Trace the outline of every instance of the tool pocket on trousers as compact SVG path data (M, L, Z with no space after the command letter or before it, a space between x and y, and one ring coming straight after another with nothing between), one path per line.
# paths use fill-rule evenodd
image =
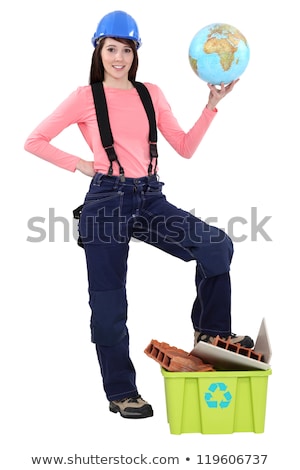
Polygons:
M74 209L73 212L73 217L74 219L79 221L84 204L81 204L81 205ZM77 243L82 249L83 247L83 245L82 240L79 233L78 234ZM79 222L78 223L78 233L79 231Z

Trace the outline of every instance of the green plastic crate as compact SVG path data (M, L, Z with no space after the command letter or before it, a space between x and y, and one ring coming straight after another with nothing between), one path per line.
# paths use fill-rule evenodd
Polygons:
M167 416L171 434L193 433L212 434L230 434L236 432L264 433L267 396L268 376L272 373L271 369L255 371L227 371L205 372L169 372L162 368L161 372L164 377L166 400Z

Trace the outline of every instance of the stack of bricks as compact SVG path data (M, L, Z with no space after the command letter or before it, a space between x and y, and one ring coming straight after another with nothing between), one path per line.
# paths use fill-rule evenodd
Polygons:
M238 344L234 344L230 343L230 339L226 340L220 337L221 336L216 336L212 344L219 347L233 352L256 360L261 361L263 360L263 355L260 353L256 352L252 349L243 347Z
M173 346L171 346L167 343L163 342L159 342L153 339L144 351L148 357L152 358L157 362L165 369L172 372L207 372L215 370L211 364L205 363L201 359Z

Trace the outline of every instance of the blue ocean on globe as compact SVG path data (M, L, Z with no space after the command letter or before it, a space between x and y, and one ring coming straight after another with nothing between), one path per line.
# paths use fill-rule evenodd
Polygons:
M189 49L189 60L192 68L199 78L214 85L220 85L222 82L227 84L240 77L245 70L248 64L250 56L250 51L248 43L244 35L236 27L223 23L215 23L207 26L198 31L191 41Z

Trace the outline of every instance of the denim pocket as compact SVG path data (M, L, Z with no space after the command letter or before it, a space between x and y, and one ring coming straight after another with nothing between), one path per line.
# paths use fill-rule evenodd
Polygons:
M88 206L92 204L99 204L99 205L107 203L112 200L117 200L121 200L124 193L121 191L108 191L106 192L88 193L86 196L83 206L83 210ZM116 201L117 205L119 203Z
M113 191L100 191L89 193L86 196L80 216L79 227L79 231L80 237L83 243L112 244L122 242L122 232L123 228L122 221L123 192L121 191L111 190Z

